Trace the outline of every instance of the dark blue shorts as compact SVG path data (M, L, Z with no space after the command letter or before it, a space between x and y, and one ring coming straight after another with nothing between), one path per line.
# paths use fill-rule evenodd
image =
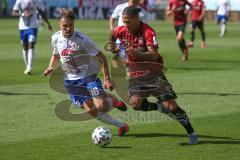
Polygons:
M82 107L83 103L87 100L91 100L91 99L100 95L104 95L106 94L104 90L100 79L99 78L90 76L90 77L82 79L74 80L64 80L64 84L69 93L70 98L73 103L78 107Z
M225 15L217 15L217 21L218 23L223 22L227 22L228 21L228 17Z
M20 37L21 41L23 44L31 42L36 42L38 29L36 28L29 28L31 29L21 30L20 31Z

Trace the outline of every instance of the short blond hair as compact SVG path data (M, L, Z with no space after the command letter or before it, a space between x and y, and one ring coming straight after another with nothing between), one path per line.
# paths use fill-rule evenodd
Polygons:
M61 9L60 13L58 19L59 17L59 20L63 18L65 19L74 20L76 19L76 17L73 11L69 9L65 8Z

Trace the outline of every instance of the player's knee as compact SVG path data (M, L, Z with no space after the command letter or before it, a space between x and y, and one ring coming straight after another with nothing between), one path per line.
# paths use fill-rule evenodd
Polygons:
M181 41L183 39L183 35L181 34L177 36L176 39L177 41Z
M140 97L134 96L132 96L129 100L129 104L131 105L134 110L140 110L141 106L141 101Z
M105 101L102 97L101 99L98 99L96 103L95 101L95 107L102 112L108 112L109 110L109 105L106 100Z
M176 110L178 106L175 100L170 100L166 101L162 103L164 107L165 108L171 111L175 111Z
M87 100L86 102L85 100L83 107L85 111L95 117L98 115L98 110L94 105L92 101L93 100Z
M29 44L28 42L28 49L34 49L35 45L35 43L34 42L30 42Z
M28 44L27 43L23 43L23 48L26 52L28 49Z

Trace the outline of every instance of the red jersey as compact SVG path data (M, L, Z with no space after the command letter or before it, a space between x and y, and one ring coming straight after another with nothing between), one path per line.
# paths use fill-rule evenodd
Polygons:
M174 9L174 25L179 25L186 24L187 22L187 15L185 14L186 6L187 5L191 6L191 4L186 0L170 0L169 4L169 8L170 10Z
M113 34L113 36L121 41L121 45L123 45L125 49L129 48L133 48L136 50L140 50L141 52L145 52L149 49L146 47L151 46L157 49L158 48L158 44L155 31L148 25L145 23L141 22L139 32L135 34L129 32L126 26L120 26L114 29ZM144 76L150 76L148 75L152 73L157 71L155 70L161 71L160 68L162 69L163 60L161 56L159 55L157 62L153 62L145 61L134 56L134 54L130 51L126 51L127 58L128 60L128 64L127 64L130 75L130 77L134 78Z
M195 0L191 3L192 7L192 20L199 21L200 19L200 17L205 7L204 1L202 0Z

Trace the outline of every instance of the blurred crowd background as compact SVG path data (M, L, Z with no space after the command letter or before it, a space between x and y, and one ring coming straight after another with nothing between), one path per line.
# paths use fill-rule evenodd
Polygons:
M56 18L58 14L60 9L64 7L71 8L75 13L79 19L108 19L116 5L123 3L128 1L126 0L38 0L42 7L42 8L47 14L49 18ZM149 20L153 20L157 19L164 20L172 19L165 16L165 10L169 0L139 0L146 4L145 9L147 9L149 14ZM11 17L11 12L14 4L16 0L0 0L0 17ZM216 4L217 0L204 0L206 5L207 14L206 15L206 21L214 21L215 17ZM240 21L240 0L230 0L232 13L230 19L232 21ZM191 1L193 0L188 0Z

